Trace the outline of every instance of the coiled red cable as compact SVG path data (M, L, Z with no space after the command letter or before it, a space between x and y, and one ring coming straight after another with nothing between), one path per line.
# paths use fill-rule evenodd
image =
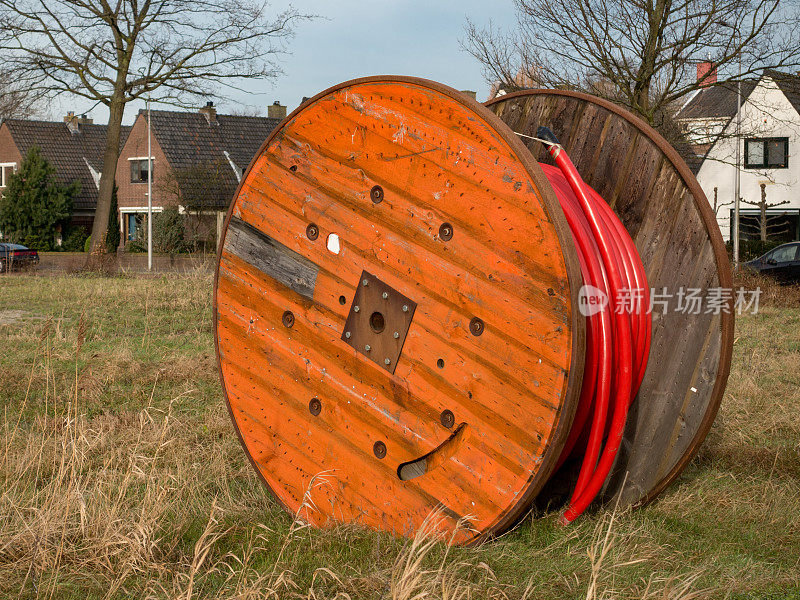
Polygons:
M536 139L545 143L557 166L542 164L542 169L555 191L568 222L577 251L584 283L580 296L580 307L587 320L586 359L580 399L571 430L557 466L578 450L579 441L586 439L579 476L569 504L560 521L566 525L585 511L600 491L609 475L621 443L629 408L641 384L648 359L651 335L650 295L642 262L632 239L618 218L602 197L584 182L567 154L549 130L541 127Z

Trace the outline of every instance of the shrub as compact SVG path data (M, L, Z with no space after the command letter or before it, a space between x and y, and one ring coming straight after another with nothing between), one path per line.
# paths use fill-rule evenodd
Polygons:
M132 253L142 253L147 251L146 243L138 240L131 240L126 243L125 248L125 252Z
M106 248L111 254L116 252L121 240L120 235L120 224L118 212L117 191L117 187L115 183L113 191L106 237Z
M184 219L176 207L165 207L162 212L155 214L153 218L153 250L156 252L172 254L184 251L185 247L184 236Z
M85 251L85 245L89 238L87 231L82 227L74 227L76 228L71 228L67 236L62 243L61 250L68 252L78 252Z
M18 171L11 176L0 200L0 229L6 233L8 239L25 245L33 249L46 251L54 249L56 229L59 224L63 225L71 215L73 200L80 189L80 182L76 181L67 186L62 185L55 179L55 169L41 153L37 146L33 146L27 154Z

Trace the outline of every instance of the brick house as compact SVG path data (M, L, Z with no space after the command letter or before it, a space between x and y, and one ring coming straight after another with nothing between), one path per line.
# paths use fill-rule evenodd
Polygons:
M267 117L219 115L211 102L196 112L184 112L157 110L151 111L152 206L155 214L167 206L175 206L186 216L187 233L197 241L212 246L219 237L226 211L243 173L267 137L286 115L286 108L278 103L270 106ZM147 159L148 138L147 111L140 110L122 149L117 168L118 199L122 243L144 239L146 229L148 164Z
M5 187L11 174L17 170L30 149L38 145L42 154L55 168L55 176L61 183L68 184L76 180L81 181L81 189L74 201L70 227L83 227L89 233L91 229L98 197L99 183L106 143L107 125L96 125L84 115L78 117L70 112L61 122L7 119L0 126L0 191ZM131 128L123 126L120 146L124 145Z

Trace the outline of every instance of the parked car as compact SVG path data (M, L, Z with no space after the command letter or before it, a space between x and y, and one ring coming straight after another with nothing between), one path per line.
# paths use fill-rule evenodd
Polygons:
M29 268L39 263L39 256L37 250L32 250L20 244L4 243L0 243L0 273L6 272L15 269Z
M800 282L800 243L788 243L777 247L758 258L745 263L745 267L775 277L780 280L786 282Z

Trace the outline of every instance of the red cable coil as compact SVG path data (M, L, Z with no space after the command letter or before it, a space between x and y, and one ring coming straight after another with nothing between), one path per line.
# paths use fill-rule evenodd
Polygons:
M584 182L566 153L549 130L541 128L537 139L545 143L557 166L541 165L557 196L568 222L577 251L584 283L581 299L607 300L606 306L596 305L596 310L584 310L587 319L586 360L579 404L568 439L558 462L559 468L573 452L579 440L585 437L589 415L593 413L578 479L570 503L561 518L562 524L568 524L583 512L595 498L607 479L621 443L628 411L644 377L651 339L650 295L643 266L633 241L618 218L601 196Z

